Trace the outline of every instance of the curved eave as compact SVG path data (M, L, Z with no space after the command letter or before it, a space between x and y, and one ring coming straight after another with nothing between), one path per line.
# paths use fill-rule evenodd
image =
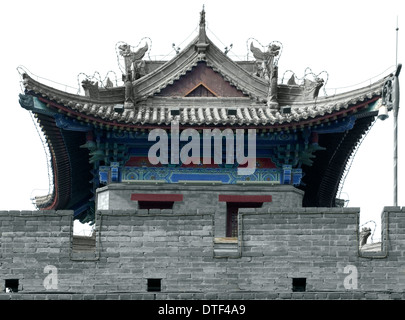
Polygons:
M51 193L45 196L36 198L35 203L39 210L49 210L70 209L75 210L75 216L81 213L79 205L87 204L92 196L89 182L92 178L90 174L91 168L89 161L89 157L88 150L79 147L86 142L85 132L67 131L59 128L56 120L52 115L41 113L37 113L33 110L38 123L45 136L51 157L51 165L53 177L53 189Z
M81 95L69 93L65 91L60 90L37 81L32 78L25 72L22 76L23 80L23 84L26 90L34 92L37 95L46 97L60 104L68 106L72 106L76 104L85 104L112 105L122 103L123 99L122 97L117 97L116 94L112 94L116 91L122 91L122 87L117 87L109 89L104 89L104 91L110 91L113 93L108 96L104 95L101 99L96 99Z
M313 165L310 167L303 167L304 175L303 180L304 186L300 187L305 193L303 205L307 207L334 207L337 194L340 183L347 166L347 164L361 140L361 138L370 128L377 114L377 110L357 117L353 128L344 132L329 134L325 134L319 135L319 145L326 147L326 150L317 152Z
M71 173L69 160L69 156L64 143L62 134L60 130L56 125L54 118L42 114L38 114L37 117L48 143L49 150L50 150L52 165L52 169L54 181L53 183L54 187L52 194L44 198L40 198L36 205L42 210L51 210L64 209L70 200L71 192Z
M342 116L346 114L359 111L366 106L380 98L385 78L365 87L332 96L320 97L315 100L295 101L287 103L291 109L291 113L284 113L280 110L271 109L263 103L255 101L251 98L188 98L158 97L153 95L176 79L189 70L197 61L197 55L191 43L190 48L167 63L161 66L152 73L147 75L136 81L136 90L146 96L151 95L149 98L136 104L133 108L127 108L122 112L117 112L114 106L124 103L117 98L92 99L88 97L66 93L42 84L24 74L24 83L27 93L37 96L44 103L74 118L100 126L104 126L126 130L144 129L169 126L172 120L171 111L174 107L180 111L180 124L186 127L199 127L232 126L284 130L304 126ZM210 49L207 53L207 61L222 63L220 73L229 80L232 85L242 87L236 82L243 78L247 79L244 84L245 89L248 82L253 81L250 85L255 86L263 80L251 75L210 44ZM228 109L236 109L236 116L228 116ZM281 107L286 105L287 101L280 101ZM158 81L165 84L159 88ZM217 55L222 58L208 58Z
M180 128L191 127L197 129L216 127L227 127L231 126L243 129L294 130L336 120L336 119L361 112L368 112L369 105L381 98L377 93L360 97L339 103L335 101L325 109L316 105L314 106L296 108L292 107L292 113L288 115L282 115L279 111L274 112L264 107L254 107L239 103L232 99L227 100L230 106L237 109L237 115L228 117L226 112L227 108L212 108L205 106L194 105L180 109ZM126 110L122 113L113 112L107 108L99 109L85 105L80 105L72 108L53 101L42 95L36 97L52 112L61 113L86 125L90 124L94 126L114 130L136 130L140 129L169 128L173 118L170 112L171 108L169 101L162 106L149 106L145 105L137 107L133 111ZM153 121L146 121L149 116Z

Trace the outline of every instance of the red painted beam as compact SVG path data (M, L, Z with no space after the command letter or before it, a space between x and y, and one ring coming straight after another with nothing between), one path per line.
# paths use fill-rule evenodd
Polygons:
M270 195L219 195L219 197L218 201L221 202L257 202L261 203L266 202L272 202L272 196Z
M183 201L183 195L181 194L131 194L131 200L134 201L144 201L163 202L172 202Z

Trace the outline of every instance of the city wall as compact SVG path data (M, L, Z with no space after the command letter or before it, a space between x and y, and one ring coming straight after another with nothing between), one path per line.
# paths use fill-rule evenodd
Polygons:
M223 211L195 209L173 211L168 209L132 210L99 210L96 214L94 246L83 250L74 247L72 211L0 211L0 299L303 299L404 299L405 283L405 207L385 207L381 216L382 242L380 252L364 252L359 249L359 208L291 208L269 207L262 208L240 209L238 220L239 226L237 239L230 239L216 236L216 222ZM6 293L7 287L17 283L18 292Z

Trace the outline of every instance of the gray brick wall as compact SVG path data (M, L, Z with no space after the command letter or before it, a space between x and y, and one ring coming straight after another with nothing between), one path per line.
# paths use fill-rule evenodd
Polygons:
M373 292L375 293L360 291L320 292L262 292L258 291L250 292L221 292L211 292L207 293L201 292L178 292L136 293L132 292L128 293L124 292L114 293L55 293L37 293L16 293L10 294L4 293L0 293L0 301L9 300L162 300L162 306L171 302L167 300L291 300L367 300L405 300L405 292ZM152 312L146 308L147 312Z
M56 263L59 267L66 263L71 266L71 263L69 258L72 229L72 211L45 211L41 212L35 211L11 211L9 212L0 212L0 250L1 254L0 259L0 291L4 290L5 279L19 279L19 286L21 290L38 291L44 291L43 281L47 274L43 270L48 265Z
M405 258L403 245L405 234L405 208L387 207L382 214L382 246L386 251L375 253L360 252L358 248L358 236L359 208L331 208L269 207L254 209L241 209L239 215L239 235L236 243L224 244L230 248L224 250L221 258L216 257L215 252L218 248L215 243L218 215L224 215L222 211L208 209L202 210L114 210L98 211L96 215L96 247L94 251L81 254L72 252L72 211L15 212L0 212L0 289L4 291L5 279L19 279L19 296L35 299L37 294L47 298L65 294L67 299L97 298L127 292L131 298L150 298L152 293L147 293L147 278L161 278L162 292L156 293L159 297L184 298L187 294L192 298L213 296L231 298L239 292L242 298L272 297L278 299L291 298L338 299L346 297L393 299L405 291ZM54 266L57 271L57 289L46 289L43 282L50 273L44 271L45 266ZM306 293L292 292L292 278L306 278ZM355 274L356 288L346 289L345 284L349 276L352 285ZM10 299L10 294L0 294L0 299Z
M155 185L147 184L141 185L135 184L111 184L97 190L98 209L107 210L113 209L118 210L133 210L138 208L138 201L131 201L131 193L138 193L152 194L161 193L180 193L184 196L184 200L179 202L174 203L173 210L182 212L199 208L214 210L223 210L227 206L222 202L218 202L218 194L237 195L272 195L272 202L264 203L262 207L301 207L304 192L290 185L273 185L269 184L259 185L228 185L224 184L210 185L207 182L195 184L191 182L187 184L171 184Z

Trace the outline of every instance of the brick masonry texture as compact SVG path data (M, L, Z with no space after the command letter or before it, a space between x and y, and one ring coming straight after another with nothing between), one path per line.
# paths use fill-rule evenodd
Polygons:
M202 208L214 210L225 209L225 203L217 201L220 194L233 195L267 195L271 194L273 199L272 202L264 203L262 207L272 207L279 206L298 207L302 207L303 191L289 185L263 185L259 186L255 185L228 185L224 184L216 185L208 185L205 181L204 185L182 184L173 184L153 185L147 184L140 186L136 184L111 184L97 190L98 200L98 209L102 210L115 209L130 210L136 207L137 201L131 201L131 193L138 193L154 194L159 193L181 193L184 197L184 201L174 203L173 210L184 212L198 208Z
M291 299L298 300L393 300L405 300L405 292L376 292L372 293L363 291L323 292L262 292L258 291L250 292L239 292L211 292L207 293L195 292L171 292L163 293L159 292L155 293L88 293L85 294L81 293L15 293L11 294L5 293L0 293L0 301L5 300L253 300L287 300Z
M215 252L216 228L223 227L215 223L224 212L216 209L158 210L114 210L96 211L96 246L93 252L72 252L72 211L14 211L0 212L0 291L4 292L5 279L19 279L19 293L2 293L0 299L169 299L402 299L405 288L405 258L403 245L405 237L405 208L395 207L385 207L381 217L383 242L381 252L359 252L359 208L331 208L269 207L253 209L241 209L239 215L239 233L237 241L218 258ZM44 286L44 279L51 274L44 271L45 266L56 266L58 280L57 289L47 290ZM344 284L347 277L355 275L346 269L349 265L357 269L357 288L347 289ZM292 292L292 278L306 278L306 292ZM161 278L161 292L147 292L147 279Z

